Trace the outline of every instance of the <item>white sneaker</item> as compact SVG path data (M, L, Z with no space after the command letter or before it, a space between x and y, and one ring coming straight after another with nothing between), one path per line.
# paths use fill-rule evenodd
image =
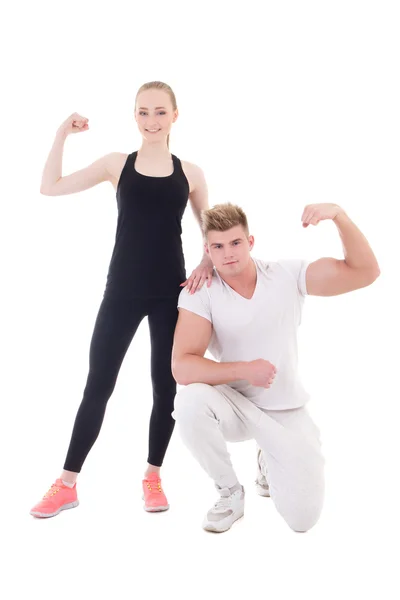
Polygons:
M203 528L208 531L215 532L225 532L232 526L234 522L241 518L244 514L244 501L245 495L244 488L242 488L232 493L230 492L229 488L223 488L219 490L221 498L217 501L207 514L203 524Z
M267 479L267 469L261 448L257 448L257 477L255 482L256 486L256 490L259 495L265 497L270 497L269 485Z

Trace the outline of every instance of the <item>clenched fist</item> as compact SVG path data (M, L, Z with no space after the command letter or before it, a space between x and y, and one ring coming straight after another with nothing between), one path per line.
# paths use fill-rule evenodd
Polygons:
M260 387L269 388L272 384L274 380L277 370L273 364L266 360L262 359L258 359L253 361L246 363L245 367L244 378L252 385Z
M82 116L77 113L74 113L68 117L61 125L58 130L58 132L63 134L67 136L72 133L77 133L88 130L89 126L88 123L88 119Z
M306 227L311 224L312 225L317 225L322 220L331 220L335 219L338 215L344 212L342 208L336 204L330 203L322 203L318 204L314 204L308 205L305 208L301 219L304 227Z

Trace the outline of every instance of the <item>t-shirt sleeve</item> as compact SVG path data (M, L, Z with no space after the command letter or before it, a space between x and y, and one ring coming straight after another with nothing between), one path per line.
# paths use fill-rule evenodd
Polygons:
M183 289L180 294L178 300L178 308L183 308L200 316L205 318L212 323L211 306L209 295L205 285L201 289L193 294L189 294L186 290L186 288Z
M279 263L296 281L299 293L303 296L307 296L306 277L306 272L309 265L309 261L303 260L286 260L282 261L279 261Z

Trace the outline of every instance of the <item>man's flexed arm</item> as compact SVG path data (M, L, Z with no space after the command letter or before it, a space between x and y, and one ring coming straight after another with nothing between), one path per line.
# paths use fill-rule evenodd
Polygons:
M313 204L305 207L302 217L303 226L316 225L322 220L331 220L335 223L342 241L344 254L344 259L340 260L332 258L322 258L310 264L306 272L306 286L308 295L325 296L331 296L346 293L372 284L380 274L379 266L376 258L366 238L341 207L335 204Z
M176 326L172 356L172 374L179 385L188 385L192 383L204 383L212 385L226 384L238 380L244 379L255 385L262 387L269 388L275 376L276 370L272 364L262 359L249 362L218 362L204 358L212 333L212 325L209 320L185 309L180 308L177 326Z

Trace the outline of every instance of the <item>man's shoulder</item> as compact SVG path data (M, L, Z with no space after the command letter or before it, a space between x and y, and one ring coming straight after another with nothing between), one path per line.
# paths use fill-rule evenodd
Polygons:
M220 278L214 268L212 282L209 288L205 282L200 290L196 290L195 294L188 293L187 289L185 288L180 292L178 300L178 306L181 308L185 308L197 313L200 308L206 309L207 313L211 314L213 306L219 305L220 293L221 293L222 283Z
M269 260L259 259L255 259L255 261L260 270L267 272L267 271L284 272L292 272L293 270L297 270L301 268L309 262L302 259L286 259Z
M211 307L211 298L210 287L209 289L206 283L200 288L196 290L193 294L188 292L186 286L182 290L179 295L178 300L178 306L190 309L191 307L195 307L199 305L202 305L206 307ZM218 279L213 277L211 287L218 284Z
M204 302L209 300L209 292L205 283L200 290L196 290L196 292L192 294L188 292L186 285L181 291L178 298L179 302L185 301L185 304L190 302L194 303L200 299Z
M273 272L280 271L281 267L279 263L281 261L275 261L257 258L254 261L259 272L263 275L270 277Z
M212 321L212 312L209 291L204 284L201 289L192 294L188 292L185 288L180 292L178 300L178 309L184 309Z
M289 281L293 283L301 294L304 296L307 294L306 287L306 272L310 261L303 259L281 259L271 262L261 261L261 266L259 267L262 273L265 273L266 277L271 278L277 282Z

